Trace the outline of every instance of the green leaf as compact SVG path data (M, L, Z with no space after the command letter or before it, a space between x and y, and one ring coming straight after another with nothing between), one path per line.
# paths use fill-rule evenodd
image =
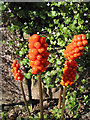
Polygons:
M31 73L27 73L26 78L29 79L31 78Z
M78 69L80 72L83 68L84 67L78 67Z
M80 81L84 84L86 81L84 78L83 80Z

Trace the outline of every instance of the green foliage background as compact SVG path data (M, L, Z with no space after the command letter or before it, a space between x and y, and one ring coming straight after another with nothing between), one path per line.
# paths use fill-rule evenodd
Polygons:
M60 86L60 82L62 74L63 69L63 65L65 60L63 53L66 47L70 42L75 34L85 34L87 38L88 42L90 37L89 30L89 17L90 19L89 9L90 3L80 2L54 2L46 3L48 2L38 3L40 2L34 3L22 3L10 2L12 3L7 2L7 3L0 3L1 4L2 4L2 25L8 28L15 36L15 34L17 30L20 34L20 38L16 38L15 40L8 41L10 47L10 45L14 46L14 42L17 41L20 43L18 49L13 53L16 55L20 57L20 64L26 69L26 73L24 74L27 79L30 79L32 75L30 69L31 69L29 65L29 60L27 56L28 52L28 39L24 39L23 34L25 35L27 34L32 35L37 32L40 36L45 36L49 45L48 49L49 55L49 59L50 64L47 69L42 75L43 82L45 86L45 87L52 88L56 86ZM68 90L66 98L67 98L66 105L70 100L69 106L68 106L70 110L72 109L72 111L75 107L75 103L78 106L78 95L76 100L76 91L80 90L79 91L79 95L84 93L82 92L88 88L87 79L86 81L87 77L85 74L87 70L87 66L90 64L90 52L89 47L90 43L85 47L84 55L81 58L77 60L78 66L77 72L78 71L76 78L77 82L75 82L71 87L76 89L74 90ZM85 99L82 95L82 99L85 101L88 97L86 98ZM37 77L35 74L34 78L37 79ZM74 110L73 112L71 111L71 114L74 114ZM85 76L82 76L82 73L84 73ZM75 112L78 111L79 107L75 111ZM20 40L23 38L23 41ZM70 97L69 93L70 94L72 95ZM84 70L86 67L86 71ZM84 104L84 103L85 102L81 103Z

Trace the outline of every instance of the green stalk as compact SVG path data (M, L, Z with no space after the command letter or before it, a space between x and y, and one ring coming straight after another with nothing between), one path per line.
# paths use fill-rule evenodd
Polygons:
M38 76L38 80L39 90L40 102L40 114L41 120L45 119L43 117L43 98L42 89L42 85L41 80L42 82L41 77L41 73L39 73Z
M61 116L61 120L63 120L64 111L65 101L66 88L67 87L63 86L63 100L62 109Z
M62 108L61 107L61 97L62 91L60 87L60 92L58 104L58 109Z
M22 93L24 101L28 114L29 117L30 115L30 111L29 111L26 99L23 87L22 82L23 81L19 81Z

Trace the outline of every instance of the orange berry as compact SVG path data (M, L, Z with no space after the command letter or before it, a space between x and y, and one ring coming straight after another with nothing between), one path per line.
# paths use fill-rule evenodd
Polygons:
M79 50L84 51L85 50L83 46L81 46L80 45Z
M17 62L16 58L14 61L13 59L13 63L16 64Z
M34 47L31 51L31 54L36 55L38 54L38 50L35 48Z
M18 73L18 70L14 70L14 73Z
M30 61L29 64L32 68L34 65L34 61Z
M46 50L48 46L48 44L46 43L44 43L43 46Z
M38 50L41 46L40 42L35 42L34 44L34 48L35 46Z
M88 42L87 40L83 40L82 42L84 47L85 46L89 43Z
M86 36L83 34L81 34L82 38L82 40L86 40Z
M36 39L39 40L39 35L37 34L33 34L32 37L32 39Z
M65 86L65 84L63 80L61 80L60 84L63 86Z
M31 70L32 75L33 74L37 74L37 72L32 69Z
M68 86L68 82L67 83L66 81L65 86Z
M42 53L46 50L42 47L38 49L38 52L42 54Z
M77 41L77 35L74 35L73 38L74 41Z
M34 65L37 66L41 64L42 63L38 60L35 60Z
M29 44L32 46L30 47L34 47L31 45L34 45L34 43L39 41L39 35L35 34L33 34L33 35L29 37Z
M83 45L82 41L78 41L77 44L77 46L82 46Z
M19 68L18 73L21 73L21 70Z
M21 80L21 77L19 76L18 75L17 80Z
M16 63L13 63L12 65L12 69L14 67L16 67Z
M44 44L46 40L45 37L40 37L40 38L39 40L41 44Z
M81 41L82 40L82 36L80 35L77 36L77 41Z
M20 68L19 64L17 62L16 67L19 68Z
M74 82L70 82L69 85L71 86L73 83Z
M34 45L33 43L29 43L28 46L29 49L31 49L35 46Z
M41 71L42 70L44 66L41 64L38 66L36 67Z
M33 61L36 60L36 56L32 54L28 54L29 59Z
M30 41L31 43L31 40L32 36L29 36L28 43Z
M73 55L70 55L70 60L74 60L74 59Z
M39 70L36 66L33 66L31 72L33 74L37 74Z
M73 48L76 48L77 47L77 43L75 41L73 44Z
M15 70L17 70L17 67L12 68Z
M73 55L76 60L77 57L77 53L76 53Z
M42 57L39 53L37 56L38 61L39 60L43 59L42 58Z
M18 76L17 77L15 74L14 79L17 80Z
M75 48L74 52L77 53L79 52L79 48Z
M33 34L31 40L32 43L34 44L34 43L39 41L39 35L35 34Z
M79 53L81 52L77 53L77 57L80 57L81 53Z

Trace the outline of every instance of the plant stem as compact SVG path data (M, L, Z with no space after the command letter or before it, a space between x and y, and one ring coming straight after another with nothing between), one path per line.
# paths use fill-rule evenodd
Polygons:
M63 86L63 98L62 111L61 116L61 120L63 120L64 110L65 102L65 98L66 88L67 87Z
M60 92L58 104L58 109L62 108L61 107L61 99L62 89L60 87Z
M40 101L40 114L41 120L43 120L43 99L42 88L41 77L41 73L38 74L38 78L39 82L38 80L39 89Z
M29 111L26 99L23 87L22 82L23 81L19 81L22 93L24 101L28 114L29 117L30 115L30 111Z

